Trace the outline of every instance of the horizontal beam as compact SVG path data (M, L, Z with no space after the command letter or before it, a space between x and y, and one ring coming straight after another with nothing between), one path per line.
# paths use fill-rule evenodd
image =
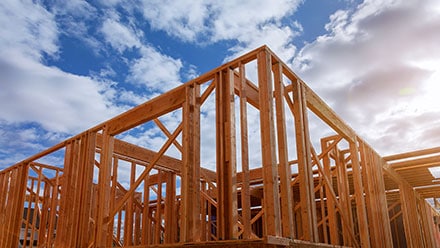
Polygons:
M398 162L389 163L392 168L396 170L407 170L417 168L422 168L427 167L425 168L436 166L440 166L440 155L436 155L434 156L424 157L422 158L414 159Z
M440 196L440 185L438 184L434 185L418 187L413 188L419 193L422 198L439 198Z
M108 133L111 135L116 135L120 133L135 127L139 125L149 121L160 116L180 108L185 100L185 89L186 85L182 85L168 92L158 96L130 110L111 119L102 124L108 126Z
M142 162L147 163L151 162L156 156L157 152L117 139L114 139L114 153L124 158L125 157L129 159L137 160ZM173 172L177 174L181 174L182 162L180 159L175 158L165 155L163 155L156 164L154 168L158 168ZM201 169L204 173L211 181L215 181L216 177L216 173L208 169L202 167ZM101 149L102 147L102 135L97 133L97 147Z
M337 132L342 135L345 139L349 141L354 142L355 132L340 118L337 115L319 96L308 87L304 83L305 93L306 93L307 107L320 118L332 128Z
M154 159L157 153L149 149L138 146L132 144L118 139L114 139L114 153L123 157L132 158L130 159L138 160L145 163L148 163ZM182 161L178 159L164 155L160 158L155 167L173 171L173 172L180 173L181 168L182 164ZM102 135L98 134L97 137L97 147L102 149Z
M414 151L403 153L387 156L386 156L382 158L386 161L391 161L400 160L404 159L411 158L428 155L436 153L440 153L440 147L434 147L436 148L425 149Z

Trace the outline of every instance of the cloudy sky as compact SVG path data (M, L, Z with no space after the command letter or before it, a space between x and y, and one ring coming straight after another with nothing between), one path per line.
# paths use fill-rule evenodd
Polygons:
M440 145L440 0L369 0L365 1L345 0L244 0L240 1L186 0L179 1L165 0L37 1L1 0L0 5L0 170L145 101L218 66L228 60L262 45L266 44L277 54L355 130L381 154L385 155Z

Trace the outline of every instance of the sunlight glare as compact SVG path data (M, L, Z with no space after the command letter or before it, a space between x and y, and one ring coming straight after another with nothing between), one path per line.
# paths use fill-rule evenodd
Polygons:
M439 108L440 106L440 70L436 70L431 76L425 83L423 88L424 92L423 96L419 99L418 107L419 107L424 110L431 110L431 111Z
M429 78L420 82L419 90L420 94L418 94L417 98L409 104L412 106L411 110L418 112L428 112L440 109L440 62L438 59L430 59L428 60L418 61L411 62L412 65L427 71L431 72ZM408 93L411 89L405 89L399 93Z

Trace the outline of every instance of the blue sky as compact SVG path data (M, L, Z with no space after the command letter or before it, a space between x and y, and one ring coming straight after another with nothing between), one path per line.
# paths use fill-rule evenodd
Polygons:
M196 0L168 1L122 1L118 0L86 1L32 1L4 0L0 3L0 170L122 112L220 65L228 60L262 45L266 44L276 53L351 126L381 154L385 155L440 145L440 2L436 0L405 0L355 1L345 0L207 1Z

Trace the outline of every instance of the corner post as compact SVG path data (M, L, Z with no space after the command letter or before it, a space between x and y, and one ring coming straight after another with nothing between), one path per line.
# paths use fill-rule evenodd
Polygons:
M223 240L238 239L238 222L236 172L236 147L235 114L234 72L230 67L216 74L216 152L216 164L218 196L218 209L217 213L218 231L219 239Z
M271 70L271 57L268 51L265 49L259 52L257 56L258 76L259 97L260 107L260 120L262 161L263 171L263 184L264 204L265 228L266 231L265 236L281 236L281 222L279 189L278 176L278 170L276 158L276 143L274 121L273 90Z
M302 222L302 227L304 240L315 242L319 242L317 223L316 203L315 202L313 173L312 169L311 152L307 112L307 103L304 86L302 82L298 80L297 82L293 82L294 111L297 154L298 158L298 172L301 179L300 186L300 198Z
M181 227L181 242L189 242L200 241L201 214L200 205L201 198L200 194L200 86L195 83L187 86L186 89L186 99L183 105L183 134L182 138L183 144L183 152L182 157L183 161L182 174L182 210L181 214L182 218Z

